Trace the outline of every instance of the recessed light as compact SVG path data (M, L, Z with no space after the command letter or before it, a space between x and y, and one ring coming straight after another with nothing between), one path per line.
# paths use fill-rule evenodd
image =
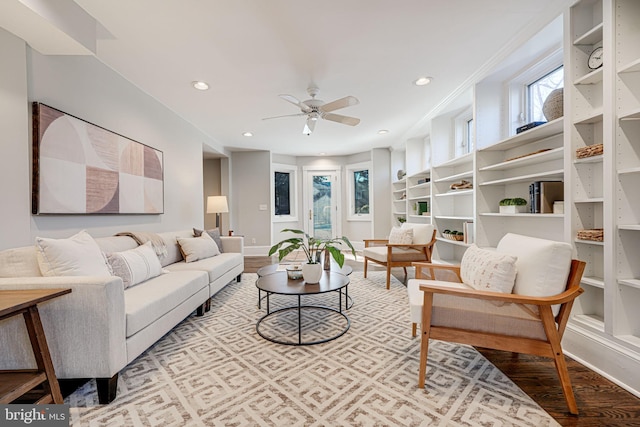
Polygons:
M246 137L250 137L254 135L250 132L244 132L242 135Z
M325 156L327 154L325 152L324 152L317 153L321 156Z
M421 77L414 81L414 84L418 86L423 86L428 84L432 81L432 77L428 77L424 76L425 77Z
M193 87L198 90L202 90L203 91L208 89L209 87L209 86L206 82L200 81L195 81L193 82L192 83Z
M382 129L378 131L378 134L387 134L389 131L385 129Z

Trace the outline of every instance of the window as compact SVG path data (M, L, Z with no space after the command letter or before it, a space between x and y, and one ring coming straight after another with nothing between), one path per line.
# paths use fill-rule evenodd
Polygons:
M468 153L474 150L475 144L474 122L474 118L471 118L466 121L466 131L465 135L466 151Z
M297 221L296 205L297 183L297 170L296 166L288 165L280 165L274 164L272 177L273 199L272 211L274 216L273 220L282 222L285 221Z
M277 172L276 170L274 179L275 209L274 208L275 215L290 215L291 211L290 206L290 173L286 172Z
M474 126L473 112L470 108L465 110L453 118L455 130L455 139L456 143L454 152L456 157L472 152L475 148L474 135L475 137Z
M347 166L347 172L349 183L349 220L370 220L371 208L370 198L369 163L361 163Z
M544 103L551 91L564 87L564 74L563 67L561 66L539 78L526 86L527 104L527 116L529 122L540 121L547 121L542 110Z

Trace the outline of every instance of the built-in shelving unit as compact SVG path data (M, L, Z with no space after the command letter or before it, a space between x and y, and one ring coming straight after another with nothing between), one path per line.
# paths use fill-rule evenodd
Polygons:
M409 213L409 222L431 223L431 207L432 203L431 198L431 174L429 169L427 169L411 175L407 179L407 200L408 204L407 209ZM427 210L423 214L419 208L419 204L426 204Z
M406 178L405 178L392 182L392 207L393 225L398 226L402 224L402 219L407 220L407 199L406 182Z
M448 262L460 261L464 252L469 244L462 241L447 240L441 233L445 230L454 230L462 232L469 226L464 223L473 223L475 219L475 211L474 200L475 190L474 186L475 152L473 152L445 162L433 167L432 184L434 224L438 232L435 258ZM471 183L471 188L452 189L452 185L460 184L464 181Z

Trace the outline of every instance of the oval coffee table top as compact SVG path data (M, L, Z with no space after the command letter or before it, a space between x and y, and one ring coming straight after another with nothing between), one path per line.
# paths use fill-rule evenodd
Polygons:
M256 274L260 277L272 274L283 270L279 270L279 266L285 266L285 264L269 264L258 269ZM339 273L345 275L349 275L353 272L353 268L345 263L341 269L339 265L332 260L331 265L331 271Z
M341 289L348 285L350 281L346 275L340 273L324 271L318 284L307 284L303 279L295 280L289 280L286 271L280 271L257 278L256 287L261 290L271 293L287 295L300 295L315 294L334 291Z

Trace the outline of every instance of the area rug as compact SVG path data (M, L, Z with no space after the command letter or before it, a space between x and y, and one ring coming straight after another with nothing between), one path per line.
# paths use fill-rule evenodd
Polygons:
M471 347L436 341L430 347L426 385L424 389L417 388L420 346L418 338L412 338L406 288L393 277L390 291L385 289L385 272L371 272L366 280L360 272L353 272L348 290L354 304L347 312L351 325L346 334L328 343L299 347L270 343L256 333L256 322L265 312L265 306L259 309L257 303L256 275L244 273L241 283L231 283L212 299L212 310L202 317L190 316L120 373L117 398L110 405L99 405L94 381L89 382L64 400L71 406L71 425L139 426L494 426L558 426L555 421L499 370ZM341 328L339 316L307 320L318 335L331 334L334 327ZM284 316L282 324L269 325L269 333L283 333L294 325ZM273 298L272 308L296 301ZM332 293L324 303L337 305L337 293Z

